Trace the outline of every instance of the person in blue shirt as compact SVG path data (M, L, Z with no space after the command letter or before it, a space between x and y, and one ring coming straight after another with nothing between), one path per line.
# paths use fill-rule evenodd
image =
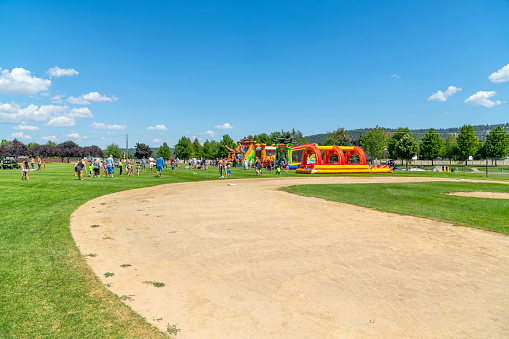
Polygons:
M162 156L160 156L156 161L157 172L155 177L158 177L158 175L161 179L162 175L164 163L164 160Z
M112 155L110 154L108 158L106 159L107 169L108 177L109 177L113 178L114 172L114 160Z

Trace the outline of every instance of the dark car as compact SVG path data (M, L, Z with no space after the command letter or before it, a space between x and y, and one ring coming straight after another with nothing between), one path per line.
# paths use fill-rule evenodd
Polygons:
M22 167L18 164L17 159L17 157L9 154L5 154L3 157L5 158L2 161L2 168L5 169L19 169Z

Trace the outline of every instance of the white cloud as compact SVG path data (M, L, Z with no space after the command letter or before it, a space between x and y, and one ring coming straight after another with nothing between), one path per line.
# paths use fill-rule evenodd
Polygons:
M75 108L71 109L71 112L65 115L71 118L93 118L93 115L91 111L87 107L84 107L80 108Z
M215 128L218 129L233 129L234 127L228 123L224 123L223 125L216 125Z
M76 71L76 70L72 68L66 69L62 69L57 66L55 66L47 71L47 73L50 77L54 77L58 78L63 76L67 76L69 77L73 75L77 75L80 73Z
M188 131L185 131L186 134L190 134L192 132Z
M117 124L111 125L107 125L103 123L97 123L95 122L90 125L90 126L96 129L100 129L117 130L122 130L127 129L127 126L125 125L115 125Z
M9 70L0 68L0 93L4 94L23 95L32 96L38 93L38 92L47 91L51 85L51 80L39 78L32 76L30 76L31 72L22 68L14 68L11 73Z
M199 134L206 135L212 138L214 138L217 134L216 132L209 130L203 133L199 133Z
M75 124L75 119L63 116L59 116L55 117L52 117L46 124L47 126L58 127L67 127L74 126Z
M72 96L67 99L68 102L72 104L83 105L87 105L91 103L92 102L111 102L119 99L114 96L110 98L105 96L106 95L101 96L98 92L91 92L87 94L82 94L81 96L77 98L73 97Z
M33 138L32 137L28 135L26 135L22 132L16 132L18 133L13 133L11 134L11 138L16 139L24 139L28 140Z
M151 126L146 129L148 130L168 130L168 128L164 125L160 124L162 125Z
M395 74L394 74L389 77L394 78L400 79L399 78L401 77L399 75Z
M55 136L44 136L40 138L43 140L49 141L50 140L54 142L58 140L59 139Z
M440 90L428 97L428 100L433 101L438 101L443 102L447 100L447 98L462 90L462 88L458 88L454 86L449 86L445 93Z
M17 125L19 126L14 127L14 129L19 130L30 130L32 131L39 130L39 127L37 126L21 125Z
M54 103L62 103L62 97L65 95L56 95L51 98L53 104Z
M78 139L82 137L77 133L73 133L66 135L66 136L73 139Z
M494 101L488 99L497 94L496 93L495 91L478 91L477 93L472 95L464 101L466 103L475 106L482 106L491 108L502 103L500 100Z
M161 140L156 138L156 139L153 140L154 143L159 143L163 141Z
M39 107L35 105L31 104L24 108L20 108L20 106L14 103L11 104L0 104L0 121L6 121L10 122L17 121L45 121L49 119L52 115L58 115L67 110L68 106L43 105Z
M18 112L20 107L19 105L14 102L10 102L12 103L3 103L5 104L0 103L0 115L1 113L8 114L13 114Z
M490 80L495 83L504 82L509 81L509 64L496 72L492 73L489 77Z

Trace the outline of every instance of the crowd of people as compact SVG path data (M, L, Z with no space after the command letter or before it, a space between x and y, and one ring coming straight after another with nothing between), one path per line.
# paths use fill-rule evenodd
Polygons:
M117 167L120 177L125 170L127 176L140 176L140 172L146 172L151 173L155 170L155 178L162 178L163 172L165 168L171 167L171 174L175 174L179 163L179 158L172 158L167 161L160 157L154 159L151 155L147 160L144 156L139 162L129 158L125 159L120 159L116 162L112 155L105 159L97 158L87 164L87 160L76 160L75 165L75 175L79 180L83 180L83 174L87 172L90 178L100 178L101 174L109 178L113 178ZM244 168L246 171L254 167L256 176L261 176L264 165L259 158L252 159L241 161L237 159L218 158L214 160L208 160L204 158L190 158L185 169L199 169L208 170L209 166L216 167L219 172L219 178L231 178L232 172L232 168ZM288 172L289 168L288 160L285 158L281 158L277 162L265 164L265 173L269 173L275 171L276 175L280 175L282 171Z
M218 158L214 160L207 160L204 158L190 158L186 168L191 169L196 169L200 168L206 170L211 166L218 168L219 172L219 178L231 178L231 168L243 168L247 170L254 168L257 177L262 175L263 164L259 158L252 159L241 161L237 159ZM277 175L280 175L282 171L288 172L289 168L289 164L287 158L283 158L274 163L269 163L265 164L265 173L275 171Z
M151 156L147 160L144 156L139 162L129 158L125 159L120 159L116 162L112 155L109 155L109 157L104 159L98 158L89 162L86 159L76 160L74 168L76 177L80 180L83 180L83 174L88 172L89 178L100 178L102 171L102 175L109 178L113 178L115 173L115 168L118 168L119 177L125 170L126 176L140 176L140 172L147 172L147 162L148 164L148 172L153 173L154 166L156 170L156 178L162 178L163 169L167 167L168 163L161 157L155 159ZM178 164L178 158L172 158L169 160L171 168L171 174L175 174L175 171Z

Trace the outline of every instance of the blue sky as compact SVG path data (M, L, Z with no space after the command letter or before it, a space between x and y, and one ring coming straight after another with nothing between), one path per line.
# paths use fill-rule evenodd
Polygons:
M350 129L379 126L390 127L429 128L458 127L464 124L491 124L509 122L509 1L158 1L18 1L2 0L0 6L0 138L42 143L50 139L60 142L71 139L83 145L125 144L125 135L129 135L130 145L140 141L156 148L164 141L173 146L181 136L218 140L227 132L235 141L246 135L296 128L306 135L331 131L339 127Z

